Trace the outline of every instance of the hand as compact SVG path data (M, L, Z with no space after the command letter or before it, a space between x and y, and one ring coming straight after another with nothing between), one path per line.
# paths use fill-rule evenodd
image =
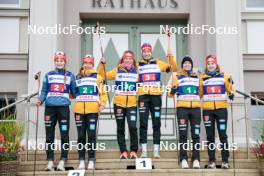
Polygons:
M102 112L103 111L105 107L101 105L100 104L99 111L100 112Z
M170 94L173 95L177 93L177 88L173 87L172 86Z
M106 64L106 60L103 56L100 61L102 64Z
M36 106L40 106L42 103L39 99L36 103Z
M169 67L166 69L166 73L170 73L171 71L171 67Z
M233 93L229 95L229 98L232 102L234 99L234 94Z
M172 49L168 49L167 51L167 55L170 56L174 55L173 54L171 50Z

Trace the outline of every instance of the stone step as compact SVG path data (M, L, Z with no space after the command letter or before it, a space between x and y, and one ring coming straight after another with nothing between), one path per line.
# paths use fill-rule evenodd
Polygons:
M235 176L233 175L240 176L262 176L259 174L261 174L258 169L235 169L235 173L233 169L224 170L220 169L213 169L215 170L207 169L198 169L200 170L194 169L154 169L150 171L134 170L96 170L92 171L92 170L87 171L86 169L85 175L102 176L125 176L123 175L130 176L180 176L178 175L185 176ZM41 171L37 171L36 174L38 176L57 175L55 176L62 175L67 176L68 172L69 171L57 171L49 172ZM18 172L17 176L28 176L33 175L33 172Z
M120 154L121 153L117 150L106 150L104 151L97 151L96 154L97 159L115 159L119 158ZM165 151L161 151L161 158L166 158L170 159L177 158L177 151L174 151L169 150ZM247 159L247 152L244 150L237 150L239 151L235 151L235 158L238 159ZM41 161L47 160L46 159L46 155L45 151L37 151L37 153L36 160ZM78 160L78 152L76 151L70 151L68 157L69 160ZM28 154L28 161L33 161L34 159L34 151L29 151ZM201 150L203 151L200 151L201 158L207 159L208 158L207 151L205 150ZM59 160L60 158L60 153L59 151L55 151L55 160ZM216 157L217 159L221 159L221 155L220 151L216 151ZM255 157L254 153L250 152L249 155L249 159L254 159ZM149 157L152 157L152 151L149 151ZM26 159L26 155L25 154L22 158L22 160L25 160ZM232 158L232 151L230 151L230 158ZM141 152L138 152L138 156L140 156ZM190 157L191 157L191 152L188 152Z
M126 160L114 159L97 159L96 161L95 168L98 170L115 170L126 169L131 168L132 170L135 166L135 160L130 159ZM180 167L178 164L178 160L176 159L154 159L153 158L152 163L155 169L180 169ZM235 159L235 168L240 169L255 169L259 168L258 160L256 159ZM34 167L34 161L29 161L27 162L21 162L20 164L19 171L23 172L26 171L33 171ZM68 160L64 166L68 169L77 169L79 164L79 160ZM45 169L47 162L45 161L37 161L36 164L36 170L38 171L42 171ZM201 168L205 168L205 167L208 163L208 161L206 160L201 160ZM230 164L231 168L233 168L233 164L232 160L230 160ZM217 161L217 165L221 165L221 161ZM55 162L56 165L59 162ZM189 163L191 167L191 162L189 162Z

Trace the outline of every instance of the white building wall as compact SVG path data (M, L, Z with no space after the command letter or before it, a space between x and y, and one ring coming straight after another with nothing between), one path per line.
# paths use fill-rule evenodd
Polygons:
M70 0L36 0L31 2L31 25L46 26L53 26L58 23L62 24L66 26L73 24L80 25L80 16L84 18L98 18L112 15L112 18L118 18L122 12L122 18L149 18L163 15L171 19L176 18L180 16L185 18L189 16L189 22L197 25L208 24L219 26L236 26L240 32L241 13L240 8L241 6L240 1L218 0L213 1L209 0L204 1L200 0L178 0L179 8L175 10L169 9L161 12L159 9L150 10L138 9L134 10L128 9L93 9L87 0L72 1ZM216 54L222 68L231 75L235 81L235 87L244 90L243 64L240 41L241 35L240 33L237 35L212 35L197 36L193 35L188 38L189 43L188 48L189 53L196 59L195 64L202 67L204 64L204 57L208 54ZM71 35L58 36L52 35L30 35L30 49L28 93L37 91L37 82L33 79L32 75L41 70L43 78L45 73L53 68L53 53L58 49L62 49L67 53L68 59L68 67L72 72L76 73L80 66L80 61L81 36L75 34ZM241 106L241 97L235 100L235 112L234 116L236 119L243 116L243 110ZM243 143L245 135L238 130L244 128L244 124L240 123L236 123L236 137ZM40 115L40 137L44 138L43 106ZM73 117L71 123L71 134L75 134L71 138L76 138L76 131ZM35 122L35 108L32 108L31 117ZM231 120L228 125L231 127ZM29 129L33 132L33 127ZM229 4L227 8L226 4Z

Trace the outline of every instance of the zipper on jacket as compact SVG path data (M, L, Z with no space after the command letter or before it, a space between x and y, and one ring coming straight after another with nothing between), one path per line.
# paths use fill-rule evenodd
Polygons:
M83 102L84 104L84 115L85 113L85 102Z
M127 109L128 98L128 94L126 97L126 107Z
M214 108L216 111L216 104L214 100Z

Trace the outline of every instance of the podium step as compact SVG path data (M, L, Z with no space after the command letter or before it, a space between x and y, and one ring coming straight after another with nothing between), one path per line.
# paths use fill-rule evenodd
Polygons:
M219 169L212 170L206 169L198 169L200 170L192 169L155 169L150 171L128 170L103 170L87 171L86 170L85 175L104 176L180 176L178 175L185 176L234 176L234 170L232 169L225 170ZM258 169L235 169L235 175L238 176L261 176ZM69 171L57 171L49 172L41 171L37 171L36 174L37 176L58 175L56 176L60 175L67 176L68 172ZM33 172L20 172L16 175L21 176L28 176L33 175Z
M200 151L201 159L200 163L201 169L181 169L180 164L178 166L177 151L161 151L161 159L152 159L153 170L135 170L135 160L129 160L131 159L123 160L119 159L120 152L114 149L110 149L112 150L97 151L96 155L97 159L95 165L95 170L86 170L84 175L103 176L150 176L171 176L175 175L180 176L249 176L264 176L264 169L261 173L261 167L258 160L255 157L253 153L249 153L249 159L247 156L248 154L246 150L241 150L235 151L235 169L234 169L232 157L232 152L230 152L230 158L229 162L230 166L230 169L224 170L220 168L221 164L221 158L220 151L216 151L217 164L217 169L206 169L208 161L207 151ZM46 159L46 155L45 151L37 151L36 159L36 170L35 175L40 176L57 175L68 175L69 170L77 169L79 164L78 155L78 151L69 151L69 160L65 164L66 171L44 171L47 163ZM28 161L25 161L25 155L22 159L20 163L18 175L21 176L27 176L34 175L33 171L34 169L34 155L35 151L28 151ZM54 165L58 164L60 153L61 152L55 151L55 158ZM189 162L189 166L192 167L191 158L190 157ZM152 151L149 151L149 157L152 157ZM188 154L191 156L191 152ZM138 154L140 157L140 152ZM86 165L87 167L87 160Z

